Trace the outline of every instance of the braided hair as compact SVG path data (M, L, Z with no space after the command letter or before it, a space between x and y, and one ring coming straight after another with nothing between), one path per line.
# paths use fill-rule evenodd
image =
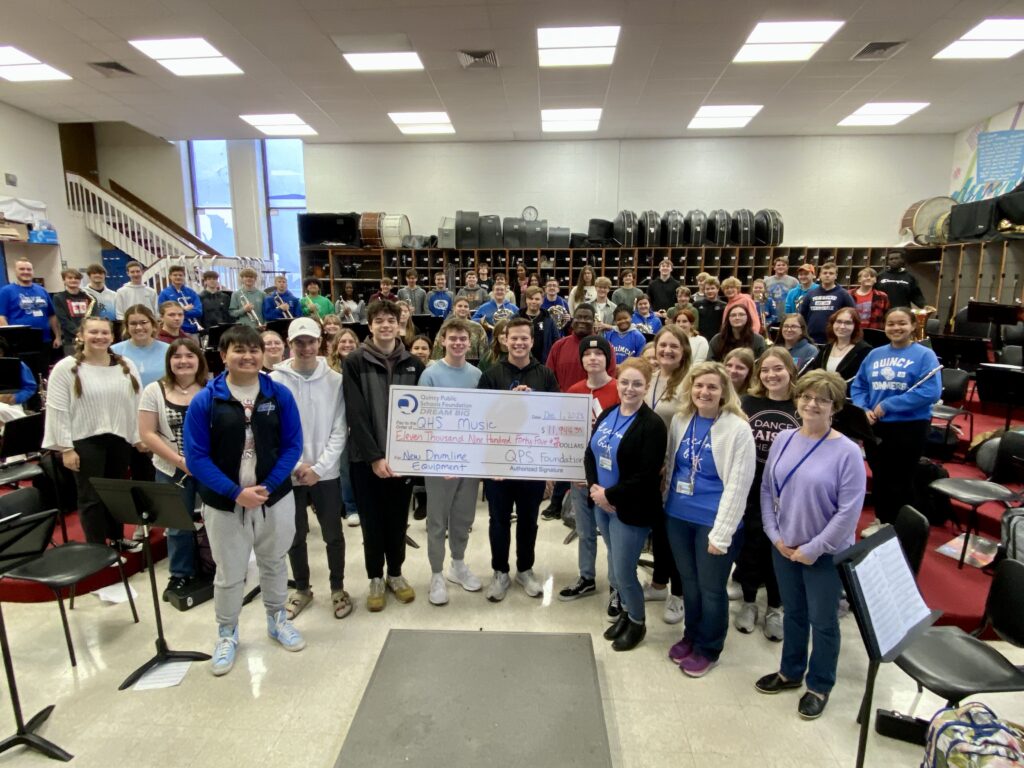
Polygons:
M81 398L83 393L82 385L79 373L80 366L85 358L83 331L87 323L98 322L105 322L113 331L113 324L109 319L92 316L84 319L80 327L76 340L74 359L74 364L71 371L74 376L74 383L73 390L76 397ZM140 383L132 373L125 358L113 352L108 349L109 365L120 365L124 375L128 377L136 394L140 391Z

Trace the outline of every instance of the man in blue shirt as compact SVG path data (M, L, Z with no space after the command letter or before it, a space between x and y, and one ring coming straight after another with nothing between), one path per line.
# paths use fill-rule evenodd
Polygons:
M568 316L569 310L568 304L565 298L559 295L559 282L555 277L549 277L545 284L543 299L541 305L541 309L548 310L552 307L557 305L562 307Z
M288 289L286 276L279 275L274 278L274 291L263 299L262 313L265 321L284 319L288 317L295 318L300 317L299 301ZM284 313L286 308L289 314Z
M798 312L801 303L805 295L813 288L818 287L814 281L815 275L815 266L809 263L805 263L800 266L797 273L798 285L789 291L786 296L784 308L786 314L790 314Z
M61 349L61 334L50 296L43 287L34 283L34 268L29 260L18 260L15 265L16 282L0 288L0 326L15 325L24 325L40 329L43 333L43 340L52 344L53 349Z
M495 283L493 290L493 299L485 302L477 309L472 319L480 323L490 335L495 323L494 316L498 310L507 310L506 318L514 317L520 311L516 305L506 300L506 286L502 283Z
M837 266L834 262L827 262L820 267L820 285L807 292L800 304L799 311L807 322L809 335L816 344L823 344L827 342L826 331L828 320L834 312L845 307L856 307L855 303L849 292L836 284Z
M446 276L443 272L439 271L434 274L434 282L435 288L426 295L426 307L428 312L435 317L439 317L446 318L452 310L453 300L453 296L446 288Z
M170 284L161 291L158 297L158 306L167 301L178 303L182 308L185 318L181 328L185 333L194 334L200 332L196 321L201 321L202 315L202 303L198 293L185 284L185 267L178 265L168 268L168 280Z

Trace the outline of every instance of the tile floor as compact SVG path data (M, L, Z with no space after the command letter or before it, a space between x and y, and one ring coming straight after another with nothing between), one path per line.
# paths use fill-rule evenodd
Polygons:
M142 622L134 626L125 605L104 605L91 596L82 597L70 619L80 664L70 669L55 604L8 604L3 606L26 717L52 702L57 707L41 733L75 755L76 766L176 766L303 766L328 768L333 766L389 628L591 632L593 638L614 765L675 768L734 766L830 768L854 765L858 730L854 721L866 671L866 657L852 616L843 620L843 645L838 682L824 717L809 724L796 715L797 694L764 697L752 688L756 677L777 669L779 647L758 634L744 636L731 629L721 664L703 680L685 678L664 655L681 631L661 622L661 603L649 603L648 637L634 652L615 654L599 634L606 628L604 598L592 596L569 604L557 601L557 589L575 580L576 547L561 544L568 530L556 522L541 522L536 570L548 578L545 597L531 600L515 584L503 604L493 604L452 584L450 604L435 608L426 599L429 578L423 522L413 522L410 533L425 548L409 551L405 572L418 593L411 606L390 601L382 614L370 615L362 605L367 590L359 529L346 527L348 587L358 606L346 620L335 620L330 610L325 561L315 518L311 514L311 555L315 601L296 621L309 643L303 653L289 654L266 638L263 607L256 603L243 610L238 662L228 677L213 678L203 663L195 663L180 687L149 692L117 691L118 683L153 652L153 616L144 575L134 577ZM182 614L166 606L163 616L171 648L210 652L215 634L211 602ZM906 710L914 699L915 685L889 664L881 671L876 692L877 706ZM917 766L923 750L871 734L867 766ZM485 507L480 505L466 560L485 583L490 576ZM983 696L1002 716L1024 723L1024 695ZM20 749L0 755L0 767L55 765L47 759ZM5 688L0 701L0 737L14 730ZM926 717L942 704L926 693L916 711ZM511 704L495 696L495 718L512 718ZM1002 643L997 645L1018 664L1024 664L1024 652ZM157 567L161 590L167 578L166 560ZM494 758L500 768L517 764L511 756ZM543 690L526 706L545 707ZM453 744L451 766L460 766L458 744ZM603 548L598 565L599 584L604 584ZM561 713L552 710L549 720L556 728Z

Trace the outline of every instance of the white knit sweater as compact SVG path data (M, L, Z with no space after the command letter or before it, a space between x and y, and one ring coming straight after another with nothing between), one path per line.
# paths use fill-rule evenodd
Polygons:
M73 447L73 441L103 434L116 434L133 445L139 442L138 415L140 393L136 393L120 365L96 366L83 363L79 367L79 375L82 385L82 397L74 395L74 358L68 357L61 360L55 365L49 377L43 448L63 451ZM138 382L139 375L134 363L124 359Z
M716 470L723 483L723 491L713 527L709 535L709 542L722 552L726 552L743 517L749 490L755 473L756 451L752 432L747 420L732 413L723 412L711 427L711 444ZM676 453L693 416L677 414L670 425L665 465L665 477L670 479L674 470Z

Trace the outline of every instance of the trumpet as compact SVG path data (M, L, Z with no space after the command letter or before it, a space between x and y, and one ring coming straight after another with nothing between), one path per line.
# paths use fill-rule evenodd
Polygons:
M323 326L323 322L316 304L311 298L307 296L303 300L309 316L322 328Z
M280 293L274 293L274 299L276 308L280 311L285 319L294 319L287 302L282 298Z
M187 296L179 292L177 299L177 302L181 305L184 311L185 306L193 307L192 303ZM193 318L192 321L196 328L196 333L203 333L205 330L199 320Z

